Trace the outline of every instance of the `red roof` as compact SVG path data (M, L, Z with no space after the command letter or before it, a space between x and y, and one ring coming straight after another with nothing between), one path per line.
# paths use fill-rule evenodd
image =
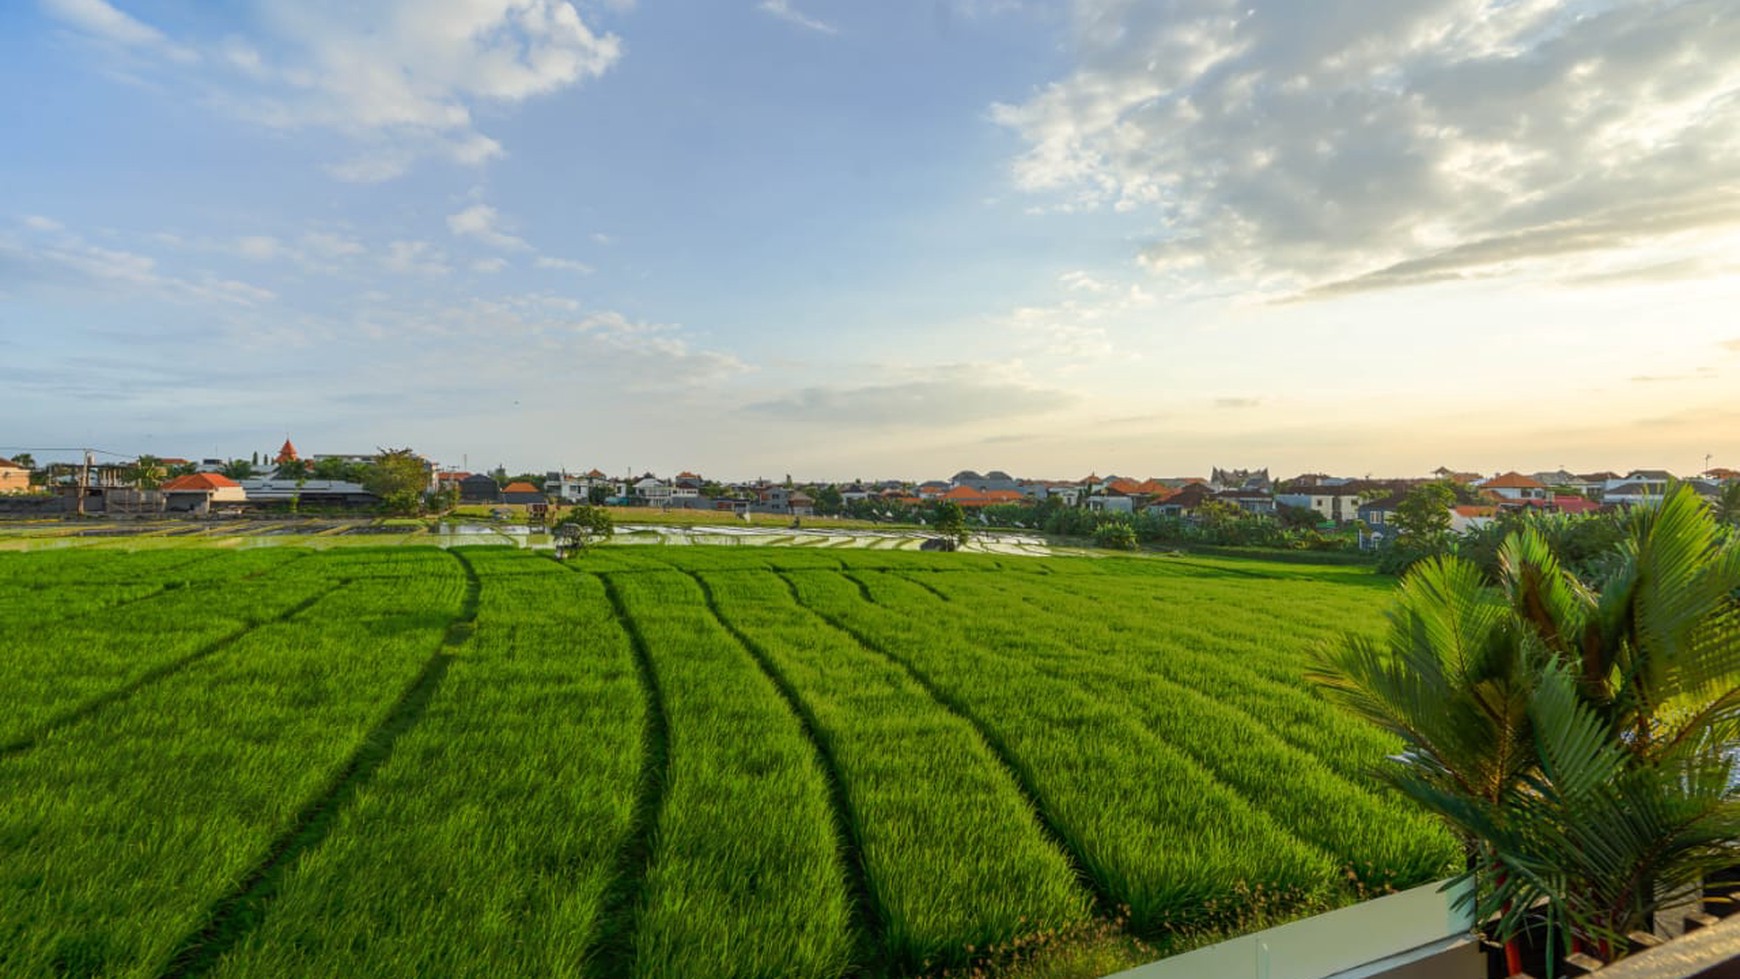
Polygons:
M160 487L163 492L206 492L220 489L240 487L238 482L216 473L196 473L173 478Z
M1594 512L1601 509L1603 505L1578 496L1554 495L1553 503L1561 513L1576 515Z
M287 437L274 461L279 464L298 460L297 452L291 441Z
M517 481L508 484L503 490L504 493L537 493L541 492L536 486L528 482L522 481Z
M1501 488L1524 489L1544 489L1545 485L1529 477L1513 471L1492 478L1479 485L1483 488L1490 489Z
M599 479L606 478L606 474L596 469L593 469L586 474L587 478L594 479Z
M23 469L24 467L8 459L0 458L0 469L10 468L17 469Z
M1712 478L1721 480L1740 479L1740 471L1723 467L1717 467L1706 470L1702 475Z
M1496 515L1497 508L1492 506L1460 505L1452 508L1454 512L1466 518L1491 517Z
M939 499L954 502L964 507L977 507L997 504L1022 502L1025 498L1020 492L1009 490L991 490L982 492L965 486L956 487L941 495Z

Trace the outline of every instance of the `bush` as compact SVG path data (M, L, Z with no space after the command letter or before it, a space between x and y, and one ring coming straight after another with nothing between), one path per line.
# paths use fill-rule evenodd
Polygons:
M1134 529L1129 524L1119 522L1101 524L1094 532L1094 538L1097 545L1108 549L1132 551L1137 550L1137 536Z

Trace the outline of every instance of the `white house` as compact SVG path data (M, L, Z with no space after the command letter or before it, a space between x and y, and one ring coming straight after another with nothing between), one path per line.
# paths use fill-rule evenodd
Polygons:
M1535 479L1513 471L1488 479L1477 484L1478 488L1491 491L1505 500L1547 500L1550 495L1548 486Z
M634 496L640 499L650 506L669 506L674 491L672 486L652 476L648 475L633 484Z
M1313 489L1297 492L1277 494L1274 499L1275 504L1311 510L1317 513L1322 519L1340 523L1350 522L1358 519L1359 494L1338 487L1320 486Z

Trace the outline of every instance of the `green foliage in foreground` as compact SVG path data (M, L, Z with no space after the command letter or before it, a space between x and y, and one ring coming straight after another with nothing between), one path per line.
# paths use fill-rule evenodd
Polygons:
M522 550L400 548L87 550L0 554L0 604L12 641L1 654L0 975L607 976L902 975L996 962L1105 962L1138 933L1169 950L1434 878L1450 864L1450 841L1395 805L1366 775L1398 741L1325 705L1300 680L1311 644L1347 629L1375 635L1387 593L1366 571L1205 559L1045 559L825 549L603 547L567 567Z
M1740 544L1728 539L1690 489L1681 486L1656 507L1631 510L1609 571L1590 589L1563 567L1543 536L1528 530L1508 537L1498 550L1498 586L1488 585L1478 566L1454 557L1425 560L1407 575L1386 637L1352 639L1326 654L1320 679L1352 710L1402 736L1410 748L1385 769L1386 780L1469 839L1481 858L1474 871L1482 884L1478 915L1502 914L1500 932L1513 936L1539 903L1569 948L1573 938L1611 958L1627 946L1629 932L1650 927L1654 913L1696 891L1703 873L1731 866L1740 837Z

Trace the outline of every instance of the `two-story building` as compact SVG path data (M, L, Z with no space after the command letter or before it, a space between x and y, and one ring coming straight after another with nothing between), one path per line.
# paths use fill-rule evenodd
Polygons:
M1544 502L1550 498L1549 487L1532 477L1513 471L1498 475L1476 484L1478 488L1492 493L1501 499L1511 501L1535 500Z
M1338 524L1351 522L1359 519L1360 494L1350 486L1319 486L1275 495L1274 502L1279 505L1311 510L1322 520L1331 521Z
M671 484L661 480L649 473L632 484L633 498L638 505L657 507L670 507L673 492L673 488Z

